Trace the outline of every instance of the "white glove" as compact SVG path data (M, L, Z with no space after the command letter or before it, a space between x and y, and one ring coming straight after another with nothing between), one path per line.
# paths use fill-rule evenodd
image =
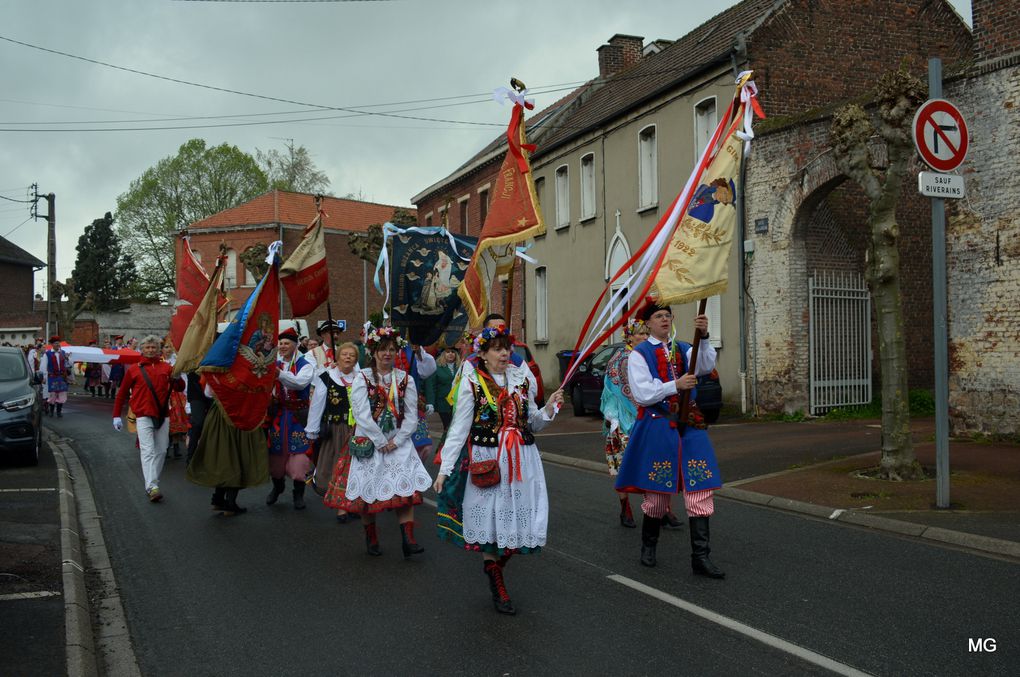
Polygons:
M319 437L318 433L310 432L306 430L305 433L306 438L310 440L315 440Z
M608 419L610 425L609 434L611 434L620 427L619 420L615 419Z
M426 415L430 415L435 412L435 407L431 404L427 404L425 408Z
M121 417L113 417L113 427L118 431L123 431L123 422Z
M189 401L185 405L185 411L186 415L190 415L191 413L191 406Z

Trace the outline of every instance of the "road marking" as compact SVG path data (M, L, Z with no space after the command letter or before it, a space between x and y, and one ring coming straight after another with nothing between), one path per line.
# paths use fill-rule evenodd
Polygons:
M14 593L10 594L0 595L0 602L28 599L47 598L47 597L60 596L61 592L49 591L40 591L38 592Z
M863 677L869 674L759 630L691 603L679 598L623 576L611 574L607 578L716 624L746 636L770 647L784 652L831 671L837 674L858 677Z
M534 434L536 438L541 437L566 436L575 435L581 435L602 434L600 430L595 430L591 431L583 431L565 432L543 433Z
M42 488L22 488L0 489L0 493L8 493L31 492L53 492L57 491L57 487L44 487Z

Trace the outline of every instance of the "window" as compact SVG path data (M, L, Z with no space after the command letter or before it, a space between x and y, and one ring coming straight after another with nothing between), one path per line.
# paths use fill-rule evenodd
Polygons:
M229 289L235 288L237 285L237 266L238 262L237 253L233 248L227 250L226 254L227 258L226 267L224 273L224 279L225 287Z
M716 348L722 348L722 343L721 339L722 333L722 328L721 323L722 319L721 304L721 295L716 295L708 298L706 305L706 315L709 321L709 343Z
M450 224L448 222L447 211L445 206L437 208L438 213L439 217L440 225L449 229Z
M483 227L488 214L489 202L489 189L484 189L479 191L480 223Z
M535 324L536 334L536 340L541 341L548 341L548 319L547 278L547 270L545 266L535 267L536 307L536 320Z
M257 285L258 281L252 271L245 266L245 279L244 286L253 287Z
M658 197L657 188L657 166L656 127L652 125L642 130L639 134L639 209L656 206Z
M545 189L545 177L535 177L534 179L535 193L539 210L543 217L543 222L549 225L545 217L545 213L542 207ZM542 238L546 236L544 232L540 235L536 235L535 238Z
M432 219L432 215L431 213L426 216L425 221L425 225L428 227L432 227L433 224Z
M555 173L555 190L556 224L556 228L566 227L570 225L570 207L569 184L568 167L565 165L557 169Z
M465 198L459 201L459 210L461 233L466 235L468 232L468 214L469 200Z
M698 159L705 148L711 140L717 125L716 101L715 97L711 97L700 102L695 107L695 162Z
M581 158L581 173L580 177L581 189L581 220L594 218L596 214L594 154L590 153Z

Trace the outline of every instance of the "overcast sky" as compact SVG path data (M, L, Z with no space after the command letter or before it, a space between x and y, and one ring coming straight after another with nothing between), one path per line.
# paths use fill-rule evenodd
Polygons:
M371 201L408 206L410 197L453 170L503 129L509 113L487 95L515 75L535 91L539 109L553 102L574 85L598 75L596 49L615 33L639 35L647 39L675 39L735 2L679 0L556 0L500 3L475 0L413 0L329 2L220 2L180 0L3 0L0 9L0 61L4 72L0 97L0 196L25 200L30 184L57 195L57 278L66 279L73 269L77 241L87 224L116 207L116 200L140 174L192 138L204 138L210 146L228 142L247 152L282 148L288 138L310 150L318 167L328 173L333 194L359 193ZM45 221L28 221L28 206L0 199L0 234L45 261ZM443 120L439 122L351 114L207 89L149 77L13 43L9 40L178 80L314 105L384 111ZM201 128L95 132L85 129L233 125ZM951 0L967 23L971 22L970 0ZM36 274L36 292L45 293L45 272ZM344 119L292 121L323 116L349 116ZM202 120L165 120L208 116L236 116ZM75 130L62 132L34 131L55 128Z

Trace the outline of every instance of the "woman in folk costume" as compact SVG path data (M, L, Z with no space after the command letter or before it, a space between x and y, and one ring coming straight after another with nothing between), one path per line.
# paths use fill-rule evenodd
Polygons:
M646 340L649 334L648 329L641 320L630 320L624 330L625 344L611 357L606 367L600 408L604 416L605 452L610 476L617 476L630 431L636 419L637 409L634 403L627 375L628 360L634 347ZM628 494L624 492L617 492L621 507L619 519L622 526L629 528L636 528Z
M482 554L484 572L488 576L493 602L497 611L506 614L516 613L504 583L503 570L512 554L538 552L547 540L548 500L544 473L533 433L543 428L554 418L563 399L562 391L555 391L544 408L538 408L534 401L535 383L530 371L510 363L513 338L505 326L483 328L473 344L479 357L477 369L465 362L457 391L453 419L441 452L441 466L434 487L439 496L438 531L441 539Z
M711 372L715 365L716 351L707 341L701 341L694 373L687 373L692 353L692 345L671 339L672 315L670 308L650 299L640 311L640 316L649 328L650 337L635 348L628 362L628 380L638 408L637 419L632 429L616 481L617 491L643 494L642 510L644 514L642 529L641 565L656 566L656 548L660 529L672 496L682 492L689 521L692 552L691 557L693 573L713 578L724 578L725 574L709 559L709 518L714 512L714 490L722 485L721 476L704 419L695 403L697 376ZM690 406L686 420L680 421L680 391L690 391ZM706 316L698 315L694 323L702 338L708 338L708 321Z
M357 372L358 349L353 343L348 342L341 345L337 351L337 360L317 377L312 393L308 422L304 432L310 440L318 440L318 454L313 479L313 486L316 492L324 497L324 504L337 509L337 521L346 524L348 517L347 512L337 506L345 499L347 479L350 467L349 439L354 429L354 417L350 402L353 385Z
M167 451L168 458L179 459L183 457L182 449L187 443L187 435L190 429L189 413L190 409L185 391L171 391L169 404L170 422L169 433L170 447ZM164 341L162 349L163 360L171 366L175 365L177 357L169 338ZM187 375L182 376L187 384Z
M418 395L414 380L408 373L394 366L398 350L406 344L393 327L374 328L366 323L365 342L371 354L370 365L356 374L351 391L351 399L356 427L349 444L351 458L344 498L329 505L360 515L365 531L368 555L381 555L376 528L376 514L389 509L396 511L401 531L404 558L425 551L415 540L413 506L422 503L421 493L431 486L431 478L425 469L411 440L418 423Z

